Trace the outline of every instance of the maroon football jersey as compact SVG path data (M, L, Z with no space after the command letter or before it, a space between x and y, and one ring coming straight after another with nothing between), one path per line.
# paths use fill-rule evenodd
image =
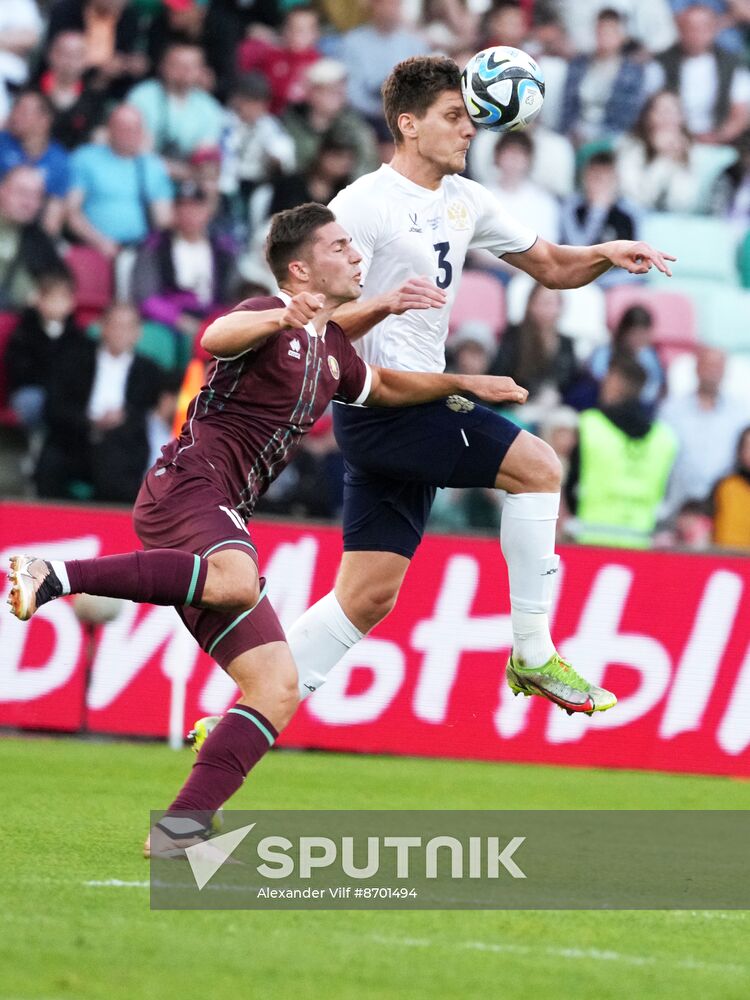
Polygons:
M235 359L213 359L207 370L205 384L191 403L179 437L164 447L156 467L172 465L181 470L219 482L242 515L249 519L257 500L292 458L302 438L335 397L347 402L361 402L369 381L367 368L337 324L329 321L323 336L313 336L303 328L279 331ZM243 301L235 310L263 311L284 306L281 298L261 297Z

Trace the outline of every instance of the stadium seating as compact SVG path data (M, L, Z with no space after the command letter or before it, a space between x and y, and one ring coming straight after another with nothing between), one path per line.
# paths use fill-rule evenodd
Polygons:
M621 285L610 289L606 295L607 321L610 330L614 331L627 308L638 305L648 309L654 319L654 343L664 364L668 365L681 353L694 351L698 343L695 307L690 297L679 292L657 290L650 286Z
M505 303L505 289L499 280L482 271L466 270L463 274L451 313L449 325L449 336L465 323L471 321L479 321L490 325L498 341L505 329L507 322Z
M736 260L736 243L724 219L666 213L651 213L644 218L641 230L642 238L659 250L675 255L678 259L673 269L675 276L685 280L696 278L721 282L734 287L740 282ZM654 267L648 274L648 281L664 281L663 276Z
M703 280L679 281L673 279L669 289L684 294L692 300L698 320L699 341L703 343L718 347L730 353L750 353L750 291L716 281Z
M15 414L8 405L8 392L7 379L4 360L9 340L18 322L18 317L17 313L4 312L0 314L0 426L11 427L17 426L18 422Z
M575 343L576 353L580 360L585 360L596 346L607 341L606 307L603 289L596 285L562 291L563 306L560 321L560 332L572 338ZM507 304L508 322L514 324L520 323L524 315L528 298L534 283L531 277L522 273L513 278L507 289Z
M102 313L113 300L113 270L111 261L94 248L85 246L71 246L65 255L66 263L74 275L76 290L76 319L82 328L99 319Z

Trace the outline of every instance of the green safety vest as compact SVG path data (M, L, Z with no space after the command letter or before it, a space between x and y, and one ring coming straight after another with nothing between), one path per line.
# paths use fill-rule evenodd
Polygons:
M591 409L581 414L579 426L580 446L580 464L577 541L587 544L646 549L649 545L677 449L676 438L668 426L656 420L644 438L633 438L624 433L599 410Z

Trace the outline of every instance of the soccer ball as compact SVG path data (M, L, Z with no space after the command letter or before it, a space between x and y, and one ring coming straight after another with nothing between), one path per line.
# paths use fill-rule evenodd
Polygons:
M470 59L463 72L461 79L462 95L470 117L475 125L497 132L513 131L525 127L536 118L542 108L545 90L544 76L541 69L531 57L521 50L506 46L496 46L480 51Z

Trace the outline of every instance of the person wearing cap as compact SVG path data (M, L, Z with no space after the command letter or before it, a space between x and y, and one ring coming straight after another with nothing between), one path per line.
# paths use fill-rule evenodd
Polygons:
M220 190L231 202L234 215L243 226L247 219L247 201L258 186L272 181L280 174L290 174L295 168L295 143L277 118L269 112L271 91L269 82L261 73L253 72L240 78L231 91L227 121L221 140L221 163Z
M176 40L193 42L202 48L208 73L211 78L209 87L221 101L225 99L234 81L236 64L235 55L238 40L241 36L238 18L223 4L212 3L208 0L163 0L163 5L155 14L149 26L146 41L147 52L152 64L158 67L169 43Z
M378 168L380 164L375 135L372 129L364 119L347 101L347 70L344 64L334 59L322 58L309 67L305 75L305 100L288 106L282 118L282 122L294 141L298 166L302 171L314 161L324 136L332 133L351 144L356 150L355 177Z
M226 237L213 237L208 230L214 209L206 191L193 181L185 181L178 185L175 196L174 219L173 227L151 234L138 251L131 280L131 298L139 307L143 318L160 322L192 339L204 319L228 305L236 277L235 259L237 247Z

